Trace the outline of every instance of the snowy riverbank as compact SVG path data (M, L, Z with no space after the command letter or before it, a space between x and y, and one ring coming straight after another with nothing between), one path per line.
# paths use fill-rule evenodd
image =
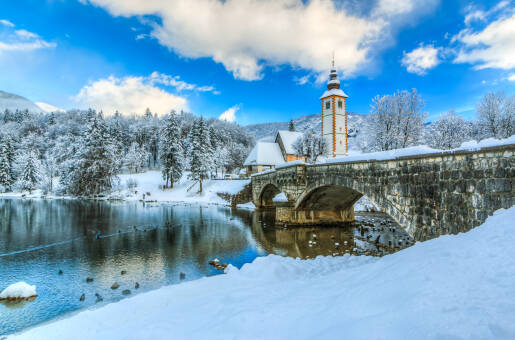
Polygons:
M174 184L174 188L165 190L161 189L164 183L162 176L160 171L148 171L143 173L131 174L124 174L118 175L119 182L111 192L104 195L98 199L105 200L117 200L128 201L143 200L147 202L170 203L194 203L228 205L231 203L221 198L217 193L234 195L241 191L246 185L250 183L250 179L244 180L205 180L203 183L203 194L198 193L199 185L188 179L186 172L178 182ZM63 199L72 199L74 197L50 195L44 195L40 190L36 190L31 193L25 192L20 192L0 193L0 197ZM378 207L365 196L355 204L355 211L380 211ZM250 210L254 210L255 206L251 203L238 205L239 208Z
M97 199L106 200L121 200L126 201L143 200L147 202L168 202L205 203L226 205L230 203L219 197L217 193L235 194L242 190L244 186L250 182L250 180L205 180L203 183L203 194L198 193L199 185L187 179L187 173L176 183L172 189L162 190L164 182L160 171L148 171L143 173L118 175L119 183L115 186L111 192L103 194ZM27 192L16 192L0 193L0 197L32 198L65 199L63 198L73 199L73 197L52 195L43 195L42 190L36 190L31 193ZM131 183L131 187L129 189L129 183Z
M515 268L514 228L515 206L510 209L498 211L481 226L465 234L446 236L415 245L395 254L379 258L361 256L323 257L305 261L275 256L259 258L238 270L230 266L227 274L197 280L138 295L98 309L85 311L64 319L35 328L21 334L10 336L8 340L23 339L243 339L336 339L340 338L357 339L494 339L515 338Z

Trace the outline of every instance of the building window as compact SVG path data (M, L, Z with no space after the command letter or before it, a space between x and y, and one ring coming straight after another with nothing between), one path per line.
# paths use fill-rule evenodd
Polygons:
M326 101L326 109L330 109L330 101L328 101L330 100Z
M343 107L343 103L340 99L338 102L338 108L342 109Z

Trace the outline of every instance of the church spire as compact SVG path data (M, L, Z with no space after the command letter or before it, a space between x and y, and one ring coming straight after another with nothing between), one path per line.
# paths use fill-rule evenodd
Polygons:
M329 77L329 82L328 80L327 86L328 90L335 89L339 89L340 87L340 82L338 78L338 74L336 69L335 67L334 54L334 50L333 52L332 65Z

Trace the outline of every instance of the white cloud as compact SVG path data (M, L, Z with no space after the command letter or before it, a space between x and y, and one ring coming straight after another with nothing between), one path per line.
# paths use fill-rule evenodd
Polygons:
M236 105L232 107L223 112L219 117L220 120L222 120L233 123L236 119L236 112L240 109L240 105Z
M18 37L25 39L34 39L39 37L38 35L32 32L30 32L24 29L19 29L21 30L16 30L15 33Z
M512 82L515 82L515 73L513 73L509 75L507 79Z
M361 70L378 48L388 40L392 25L397 25L401 15L413 22L415 11L426 11L440 0L417 1L413 0L378 0L374 9L361 18L339 3L328 0L313 0L309 1L295 0L179 0L88 0L89 3L103 7L113 15L127 17L153 15L160 18L159 22L151 22L151 35L161 44L173 50L180 55L191 58L208 57L221 64L237 78L247 80L257 80L263 77L263 68L267 65L281 65L286 64L320 73L326 72L329 66L332 50L336 55L336 63L346 76L351 75Z
M405 66L408 72L417 74L422 75L426 74L428 70L437 66L441 61L439 57L439 49L434 47L433 45L426 45L428 46L421 45L421 46L408 53L404 52L402 60L402 65Z
M484 21L486 18L486 14L484 11L480 10L475 10L466 14L465 19L464 21L466 25L470 25L471 22L476 21Z
M3 19L0 19L0 25L6 26L9 27L14 27L15 25L11 22L7 20Z
M299 78L294 78L295 82L299 85L303 85L309 82L310 77L311 75L307 74L309 75L305 75Z
M156 83L174 87L179 91L190 90L188 91L208 92L212 92L216 94L221 93L218 91L216 91L215 87L211 86L200 86L182 81L179 76L173 76L164 74L157 72L153 72L149 77L150 81L154 84Z
M52 48L56 47L56 43L47 42L43 40L37 40L30 42L4 42L0 41L0 51L30 51L45 48Z
M508 6L510 2L506 0L501 1L491 9L487 11L482 10L478 9L473 5L469 5L466 10L465 20L464 21L467 26L474 22L478 22L486 21L488 17L498 12Z
M107 115L111 115L117 110L123 114L128 115L134 114L139 115L143 114L147 108L159 115L163 115L168 113L172 110L183 110L187 109L187 99L170 93L156 86L150 81L148 77L134 77L130 76L122 78L118 78L111 76L107 78L95 81L83 87L77 95L73 98L77 102L84 108L90 107L97 110L101 110Z
M65 112L65 110L54 106L50 104L42 102L35 102L36 105L41 109L46 112Z
M0 34L0 52L27 51L31 51L46 48L55 48L56 44L52 42L48 42L40 38L37 34L23 29L17 30L8 29L8 30ZM0 20L0 23L10 28L14 27L15 25L5 20Z
M456 63L467 63L474 64L476 69L492 68L507 69L515 68L515 10L507 11L509 15L504 15L488 24L483 30L475 31L471 28L466 28L453 37L453 41L460 44L459 50L454 61Z
M139 34L136 36L136 40L140 40L150 37L150 35L142 33L143 34Z

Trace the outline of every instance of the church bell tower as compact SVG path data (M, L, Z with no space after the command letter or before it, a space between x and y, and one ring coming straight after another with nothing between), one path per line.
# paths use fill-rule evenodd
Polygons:
M338 74L334 64L334 56L327 86L327 89L320 98L322 102L322 136L327 140L329 147L329 154L333 157L346 156L348 151L347 130L347 121L346 100L348 97L340 88L340 82L338 78Z

